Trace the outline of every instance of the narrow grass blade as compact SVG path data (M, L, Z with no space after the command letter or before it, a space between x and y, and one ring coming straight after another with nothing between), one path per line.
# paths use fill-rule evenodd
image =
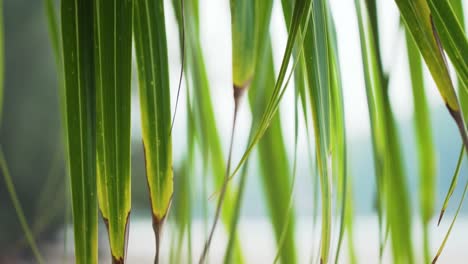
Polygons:
M304 53L306 60L307 77L308 83L314 129L317 162L320 181L320 185L322 218L322 226L320 252L320 263L328 263L330 259L332 224L332 195L333 175L340 170L344 168L340 162L343 161L343 138L343 129L341 121L341 105L339 97L337 78L336 65L330 32L329 18L329 8L326 2L313 0L312 19L309 23L305 37L304 44ZM332 150L332 143L337 145L333 145L336 149Z
M411 234L411 216L410 203L402 161L399 139L394 117L390 106L387 83L382 78L384 74L382 65L378 64L376 49L378 45L368 20L368 14L367 9L361 7L361 0L356 0L355 4L358 17L362 55L368 104L371 123L373 147L378 191L378 201L379 215L380 228L382 233L382 215L385 215L386 223L392 244L393 262L398 263L414 263ZM382 250L386 240L385 235L380 237Z
M62 58L61 48L62 48L60 41L60 31L59 27L58 20L55 9L53 0L44 0L44 4L45 14L47 19L50 39L53 53L54 53L54 57L56 64L59 83L59 88L62 88L63 84ZM60 89L60 91L64 91L64 89ZM62 92L60 95L62 96Z
M99 0L94 2L96 19L95 28L96 39L94 44L95 50L97 97L97 158L98 192L99 204L102 216L108 230L110 246L113 263L124 263L125 261L131 200L130 151L130 127L131 77L132 26L133 2L128 0L114 1Z
M295 244L294 233L295 224L294 219L294 210L289 206L290 202L291 171L288 161L287 153L281 126L281 120L279 114L273 118L269 128L258 144L259 157L260 163L260 173L270 218L273 228L279 252L281 263L297 263ZM269 43L261 50L263 56L258 59L259 65L256 70L256 75L252 85L252 90L249 97L254 117L252 121L253 124L258 123L261 117L261 110L265 108L268 99L272 94L275 80L274 75L273 55L271 45ZM285 233L283 239L283 228Z
M468 189L468 181L467 181L461 198L456 212L451 223L449 228L439 248L437 253L432 262L432 264L435 264L440 256L450 235L457 218L461 208Z
M45 14L47 18L50 39L54 55L57 70L58 80L58 85L61 113L61 121L63 138L67 137L66 105L65 92L63 65L62 47L60 39L61 34L60 27L53 0L44 0L44 4ZM67 225L70 221L69 219L71 214L70 197L69 178L67 174L63 184L65 186L64 193L64 202L62 202L65 207L64 224ZM68 232L63 232L64 250L64 261L67 256ZM68 146L65 143L65 148ZM62 142L66 142L63 140L62 138Z
M41 264L45 263L43 258L39 250L35 241L34 236L27 222L20 202L16 193L15 187L7 166L7 163L4 156L3 150L0 145L0 171L3 176L4 180L6 186L19 220L19 222L34 256L35 261Z
M468 90L468 85L464 84L460 77L458 79L458 94L460 102L463 112L464 120L468 120L468 95L467 88ZM450 0L450 3L456 16L460 26L465 33L466 35L465 26L464 9L463 7L462 0Z
M255 134L248 146L241 159L231 174L229 178L231 178L237 173L252 151L267 129L277 110L282 97L284 94L287 85L283 85L289 80L286 76L293 49L299 34L301 25L308 20L310 12L311 0L299 0L295 2L293 14L289 27L289 34L281 66L272 95L264 112L261 120L257 126Z
M412 87L414 108L415 116L415 130L417 142L419 165L419 202L420 210L423 226L423 250L426 263L430 262L430 246L428 225L434 213L436 186L436 160L428 105L424 88L423 71L421 58L415 42L406 28L406 43Z
M337 182L337 195L336 199L340 201L339 207L340 224L338 236L338 239L335 256L335 263L339 263L340 252L346 228L346 210L348 195L347 151L345 118L340 65L335 25L330 13L328 14L330 27L329 31L331 48L329 50L330 62L330 69L332 81L330 95L331 93L331 112L332 116L331 127L331 142L333 171Z
M269 23L272 5L272 1L235 0L230 2L231 12L232 44L232 65L233 87L234 111L230 144L226 166L226 170L224 179L217 204L213 223L200 259L200 263L205 261L222 208L228 185L231 166L231 158L238 112L241 99L243 95L248 88L253 77L254 73L259 45L261 45L266 35Z
M387 142L387 150L386 161L389 165L385 168L386 172L384 183L387 187L386 194L386 209L393 252L394 259L395 263L414 263L411 229L412 223L411 207L405 173L403 165L403 158L395 119L391 109L388 94L384 98L385 117L387 132L386 136Z
M402 17L407 27L414 39L429 69L443 99L449 111L457 125L466 148L468 149L468 138L460 107L451 78L450 77L447 63L445 59L441 42L437 31L433 21L433 15L440 16L433 11L440 11L441 7L434 8L434 2L427 0L395 0L399 8ZM449 16L447 22L451 19L453 20L451 9L443 11ZM463 62L465 58L456 59L458 55L454 55L455 62L460 60ZM439 5L444 5L445 0L438 1ZM458 23L453 22L453 27L459 27ZM461 37L457 34L457 41L461 41ZM444 37L446 40L446 32L442 32ZM430 9L427 1L432 4ZM457 72L460 74L459 69Z
M372 141L374 165L374 171L376 179L377 204L377 208L379 231L380 256L381 258L384 247L384 218L383 207L384 203L383 174L383 165L382 142L380 131L382 130L378 123L377 113L382 112L381 105L377 104L368 103L368 111L370 119L372 137ZM360 37L361 50L363 63L365 68L364 73L364 77L366 89L367 102L371 102L376 94L380 96L380 90L374 91L372 87L373 79L377 77L367 68L368 66L366 63L371 57L378 58L377 51L368 47L373 43L369 43L368 36L366 36L366 31L371 32L369 23L365 23L363 14L364 10L362 9L360 0L355 1L355 6L357 14ZM372 5L368 5L369 10L373 10ZM382 80L379 77L377 81ZM373 33L369 33L370 36Z
M452 0L426 0L430 8L431 14L444 49L453 64L458 76L464 87L468 87L468 61L466 57L468 53L468 42L463 30L463 28L450 2ZM464 91L468 93L468 90Z
M98 259L97 207L96 184L96 97L94 53L94 2L89 0L82 1L72 0L62 0L61 9L63 60L64 71L66 116L67 135L69 170L71 190L75 245L75 255L77 263L97 263Z
M443 217L449 202L454 191L457 185L459 173L460 171L463 158L464 154L464 148L462 145L460 152L458 160L456 167L451 183L444 200L438 221L438 225L440 225L440 223Z
M345 218L346 226L346 231L348 248L349 256L349 263L351 264L355 264L359 263L356 252L355 247L356 244L354 238L354 202L353 187L351 183L347 185L347 190L346 208ZM353 177L348 177L351 178Z
M200 149L204 158L203 163L204 171L207 173L211 172L215 186L221 186L224 180L225 166L224 156L217 128L211 97L209 84L200 40L199 17L199 4L197 0L184 0L185 20L186 31L185 29L186 49L185 72L188 85L193 92L193 102L191 105L193 111L195 127L194 131L199 135L196 139L200 144ZM230 223L234 209L234 194L229 188L226 193L223 211L221 213L221 218L226 227L230 228ZM236 263L243 263L243 259L239 240L235 234L233 258ZM173 0L173 7L174 7L179 28L179 33L182 34L182 29L181 6L179 0ZM209 200L205 200L204 208Z
M57 17L55 8L53 0L44 0L44 6L46 18L47 18L49 35L54 57L57 70L57 77L59 94L61 111L61 119L62 123L63 135L66 138L67 133L66 118L65 92L64 81L63 63L62 48L62 44L60 40L61 35L59 22Z

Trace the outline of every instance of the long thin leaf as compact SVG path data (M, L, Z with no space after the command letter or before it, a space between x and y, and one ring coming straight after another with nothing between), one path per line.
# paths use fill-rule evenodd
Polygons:
M40 264L45 263L43 258L39 250L35 241L34 236L29 226L25 216L20 202L17 195L12 178L9 171L4 155L2 147L0 145L0 170L2 173L6 187L18 217L19 222L23 231L34 256L35 260Z
M421 58L414 41L406 29L406 42L413 95L413 99L415 115L415 131L417 140L417 144L419 164L419 191L420 211L423 223L424 243L424 252L425 262L430 262L430 246L428 225L434 213L436 180L436 161L428 105L424 88L424 84Z
M197 0L184 0L186 44L185 46L186 62L185 71L188 85L193 91L193 97L194 101L191 105L194 117L194 130L191 132L199 134L196 141L199 141L202 154L205 158L203 162L204 170L203 177L210 172L206 168L211 170L215 186L221 186L224 180L225 164L224 156L214 114L213 104L212 103L209 84L201 44L199 28L199 14L198 12L199 4ZM223 210L221 214L222 221L229 230L234 208L234 194L229 188L226 193ZM233 260L237 263L243 263L243 259L239 240L237 234L235 234L234 247L233 251L234 255ZM182 34L182 14L180 10L182 7L179 0L174 0L173 3L179 27L179 34Z
M440 223L443 217L451 197L456 187L458 182L458 178L464 154L464 147L462 146L455 171L453 175L451 183L444 200L440 213L438 221L438 225L440 225Z
M242 96L249 87L251 81L254 76L254 72L256 64L258 49L263 43L266 36L266 32L269 24L272 4L271 1L232 0L230 3L231 11L232 45L232 65L233 87L234 111L230 144L228 155L225 175L218 200L213 223L208 238L206 242L200 259L200 263L204 262L222 209L228 185L231 166L232 154L237 117L240 103Z
M464 33L463 28L449 0L427 0L429 5L432 17L435 23L436 28L445 51L453 64L456 71L463 86L464 87L468 87L468 61L466 57L468 53L468 41ZM463 91L468 93L468 90Z
M308 14L310 14L311 0L299 0L295 2L294 10L289 28L289 34L279 74L275 83L275 87L266 109L263 114L262 118L256 129L255 135L252 139L242 157L229 177L230 179L237 173L267 129L271 121L278 110L279 104L286 89L287 85L284 85L288 80L286 75L293 49L300 32L300 27L309 18Z
M457 218L461 208L468 189L468 181L467 181L461 198L460 199L457 210L450 225L448 230L434 258L432 262L432 264L435 264L440 256L447 242L452 230ZM461 162L461 160L459 160L459 165Z
M290 178L291 172L288 160L284 138L281 127L281 117L276 115L273 119L269 128L258 145L260 165L260 173L268 209L280 255L283 263L297 263L294 236L294 210L289 208L291 179ZM261 111L265 106L274 86L274 72L273 57L271 46L267 44L263 51L263 59L259 59L259 65L256 71L256 76L252 86L250 101L254 115L252 122L254 124L260 120L261 116ZM283 230L284 228L284 238L282 238Z
M169 209L172 198L173 192L172 151L170 93L165 22L163 1L138 0L135 6L135 38L140 86L140 97L143 139L145 154L147 178L149 187L154 229L157 243L155 263L159 261L160 238L162 225Z
M358 17L362 56L364 70L366 89L371 125L374 156L378 193L378 201L379 215L379 222L382 224L382 215L385 214L388 231L391 237L393 258L394 263L413 263L413 257L411 235L410 231L411 221L410 206L399 141L395 120L391 109L386 82L381 79L384 75L382 67L377 61L376 48L378 44L369 25L367 9L361 7L361 0L355 0ZM380 237L381 253L386 240L386 235ZM380 227L382 232L382 225Z
M468 119L468 91L467 93L468 86L463 84L463 82L459 76L458 81L458 94L464 117L464 121ZM456 16L460 26L465 33L466 35L465 26L464 9L463 7L462 0L450 0L450 3Z
M82 1L72 0L62 0L61 8L62 36L64 68L66 117L67 135L69 170L71 190L75 245L75 257L77 263L98 263L98 251L96 177L96 94L94 59L94 2L89 0Z
M449 111L457 125L462 139L466 148L468 149L468 138L460 107L450 75L449 76L448 66L443 53L443 50L438 33L432 19L434 15L438 16L438 14L431 13L427 0L395 0L408 30L409 30L415 41L429 69L443 99ZM448 13L448 19L454 19L450 9L443 11ZM464 53L455 56L452 60L459 61L464 61L464 58L456 59ZM432 11L437 11L440 7L434 8L434 3L431 2ZM452 52L462 52L465 48L456 49ZM458 43L461 37L458 33L456 37ZM455 21L452 26L459 27ZM445 40L446 38L446 32L443 32ZM439 1L442 6L444 1Z
M117 1L100 0L94 1L96 18L95 29L95 49L97 100L97 155L98 194L100 210L108 230L111 253L113 263L125 263L126 245L128 234L129 217L131 208L130 145L130 116L131 88L131 62L133 1L127 0Z

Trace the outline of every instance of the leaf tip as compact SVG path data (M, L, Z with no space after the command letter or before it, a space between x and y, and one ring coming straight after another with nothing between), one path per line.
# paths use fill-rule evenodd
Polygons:
M445 209L442 209L440 213L437 226L439 226L443 217L444 213L445 213Z

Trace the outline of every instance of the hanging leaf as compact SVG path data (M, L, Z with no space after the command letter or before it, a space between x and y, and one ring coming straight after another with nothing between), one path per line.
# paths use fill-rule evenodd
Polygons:
M98 247L96 179L96 95L94 43L94 1L88 0L81 1L73 0L62 0L61 10L63 57L65 88L65 99L66 111L67 143L72 203L76 263L98 263Z
M433 15L439 16L438 13L432 15L427 0L395 0L400 10L401 15L407 27L415 41L429 69L443 99L450 113L456 122L465 146L468 150L468 138L459 103L449 73L447 63L445 59L440 38L433 21ZM461 45L452 51L460 53L454 56L455 63L459 61L466 63L462 52L465 50L466 43L466 38L461 37L459 31L454 38L457 44ZM444 11L449 16L447 22L456 28L460 28L453 16L453 12L449 9ZM429 0L434 11L440 11L440 7L434 8L434 4ZM459 73L463 79L463 72L458 71ZM439 5L443 5L443 1L439 1ZM443 32L445 40L447 32ZM460 56L460 59L455 59Z
M171 126L170 89L169 82L168 61L165 24L164 5L162 1L137 0L135 6L135 25L134 30L138 69L143 141L144 145L147 177L150 195L153 223L157 246L155 263L159 261L160 236L163 222L168 212L172 198L173 190L172 151Z
M98 194L100 210L108 231L111 252L113 263L125 263L126 245L128 234L129 217L131 208L130 142L131 67L132 43L132 17L133 1L128 0L116 1L98 0L94 1L96 18L95 29L96 38L95 43L96 82L97 90L97 154ZM85 14L82 19L87 19Z

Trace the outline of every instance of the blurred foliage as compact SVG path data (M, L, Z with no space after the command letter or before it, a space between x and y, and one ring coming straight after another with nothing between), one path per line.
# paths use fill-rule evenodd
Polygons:
M463 179L463 167L454 168L462 141L465 137L467 62L465 54L468 46L463 28L463 6L460 0L396 0L395 8L400 7L402 19L399 32L405 35L409 69L414 107L414 119L399 122L390 95L393 72L384 68L378 0L355 0L356 4L363 69L355 68L364 73L367 96L371 129L369 138L346 136L339 54L341 36L336 34L333 14L328 1L311 0L281 1L288 37L287 47L281 47L280 68L275 68L276 54L271 51L268 25L270 2L231 0L228 5L232 13L233 62L233 86L252 89L244 106L252 116L249 141L241 156L234 157L232 170L228 172L226 199L220 198L220 217L229 239L225 249L225 262L241 263L245 261L242 249L244 239L237 230L244 217L265 217L271 225L281 263L299 262L295 237L298 219L312 214L323 217L314 230L321 233L321 244L309 254L325 263L341 261L348 257L338 251L347 247L351 263L357 263L353 226L359 219L356 215L377 215L379 226L380 254L390 248L394 263L419 263L418 251L423 249L426 263L433 258L429 236L435 212L454 209L450 202L454 199L461 206L464 195L457 186L459 168ZM5 78L0 135L0 141L16 192L35 239L43 246L57 237L57 231L63 227L68 185L60 110L62 74L59 47L52 24L60 22L45 16L44 7L59 9L57 5L44 6L41 1L4 1ZM187 89L183 110L187 116L183 141L183 149L175 149L183 158L172 164L170 149L162 148L159 140L170 143L172 135L154 133L145 137L145 145L152 140L153 153L148 160L165 163L164 171L147 172L141 135L132 135L129 147L131 162L126 155L120 164L126 172L131 163L131 191L133 214L148 217L151 208L162 219L168 209L171 232L171 263L183 262L184 258L176 253L186 240L189 258L198 259L199 252L193 252L192 240L192 221L203 221L207 230L216 205L209 199L218 200L228 163L225 159L225 134L220 133L216 112L218 108L205 59L212 55L201 39L200 4L197 0L165 1L165 13L173 5L178 26L179 46L185 53L184 76ZM0 187L0 263L4 255L29 254L26 240L4 183ZM139 58L140 75L153 66L159 84L169 70L164 36L166 25L159 23L155 32L143 27L137 36L139 44L147 44L162 54L146 53ZM310 144L296 147L313 152L314 164L307 164L310 170L299 170L297 180L293 180L297 163L310 163L311 157L291 156L288 136L298 140L297 123L294 132L280 104L286 89L295 89L295 119L305 123L303 132ZM169 94L162 96L154 75L139 78L148 85L150 93L140 94L140 102L156 103L153 109L141 108L146 126L162 125L162 131L169 131ZM171 210L172 186L168 187L161 205L148 203L148 173L152 182L171 174L174 170L174 198ZM426 95L428 85L423 66L426 65L448 107L430 108ZM416 247L411 235L415 219L423 221L423 248ZM151 7L152 15L137 13L140 23L151 21L163 10L161 4ZM131 103L135 105L137 89L125 92L126 106L122 112L128 118ZM124 236L120 236L116 257L123 257ZM295 192L294 184L303 188L315 183L307 192ZM118 41L114 39L107 44L116 54ZM125 214L129 208L130 191L126 188ZM176 80L171 80L171 98L175 97ZM457 78L452 80L448 70L452 64ZM109 76L131 79L114 72L109 68ZM121 66L131 69L128 55ZM452 224L440 248L439 255L452 229ZM110 199L122 196L122 191L116 191ZM105 141L110 147L122 140ZM169 80L164 80L163 88L169 90ZM222 117L230 118L230 111L224 111ZM147 1L139 0L140 7L146 6ZM132 85L137 86L135 69ZM120 216L114 216L116 222L123 223ZM166 121L161 123L161 108ZM443 208L437 208L446 196ZM123 118L114 116L115 124ZM231 96L232 90L227 88L225 92ZM128 54L131 46L124 45ZM76 114L68 109L68 116ZM118 236L122 231L112 230ZM164 107L157 107L163 101Z

